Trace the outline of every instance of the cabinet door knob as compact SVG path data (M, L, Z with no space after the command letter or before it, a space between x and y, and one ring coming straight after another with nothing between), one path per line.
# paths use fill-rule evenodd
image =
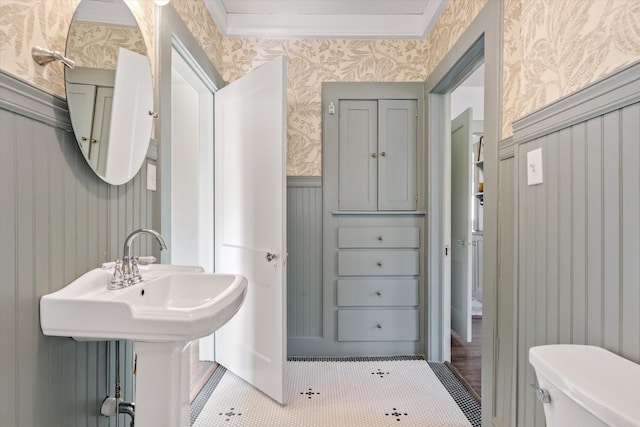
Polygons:
M382 329L382 325L381 324L377 324L376 327L378 329Z
M377 157L377 153L375 152L374 151L371 155L372 158L376 158Z
M380 291L376 291L376 293L374 293L378 296L381 296L382 295Z
M382 241L383 239L383 237L382 236L378 236L377 239L378 241Z
M384 151L380 153L380 156L385 157L386 155L386 151L385 153Z
M91 143L95 143L98 141L94 138L91 138Z
M83 136L81 138L82 141L87 141L87 137Z
M375 264L379 267L382 267L382 262L378 262Z

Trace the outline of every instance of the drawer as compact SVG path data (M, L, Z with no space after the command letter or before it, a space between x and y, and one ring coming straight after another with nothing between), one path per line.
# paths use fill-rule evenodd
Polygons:
M340 227L338 230L338 248L419 248L420 244L419 239L419 227Z
M338 251L338 275L343 276L391 276L402 275L415 276L419 275L419 251L415 250L370 250L366 251Z
M418 293L418 280L401 279L393 280L370 279L366 280L354 279L349 279L345 280L338 280L337 289L337 302L339 306L417 306L419 298Z
M338 310L338 341L415 341L419 340L419 333L418 323L419 321L418 310Z

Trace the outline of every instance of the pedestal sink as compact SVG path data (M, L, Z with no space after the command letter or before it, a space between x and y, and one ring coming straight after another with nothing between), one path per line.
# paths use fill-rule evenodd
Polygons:
M155 427L160 426L185 427L189 426L189 358L186 350L189 341L211 334L229 320L239 310L246 293L247 281L243 276L224 274L207 274L199 267L163 265L140 266L143 282L121 289L108 291L107 286L112 277L111 270L93 269L59 291L43 296L40 301L41 327L45 335L72 337L78 340L133 340L137 358L136 390L136 427Z

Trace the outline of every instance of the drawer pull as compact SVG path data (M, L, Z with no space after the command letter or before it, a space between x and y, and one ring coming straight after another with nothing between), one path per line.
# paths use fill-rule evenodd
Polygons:
M377 324L376 327L378 329L382 329L382 325L381 324Z
M375 264L379 267L382 267L382 262L378 261L380 262L378 262Z
M382 295L380 291L376 291L376 293L374 293L378 296L381 296Z
M378 236L377 239L378 241L382 241L383 239L383 237L382 236Z

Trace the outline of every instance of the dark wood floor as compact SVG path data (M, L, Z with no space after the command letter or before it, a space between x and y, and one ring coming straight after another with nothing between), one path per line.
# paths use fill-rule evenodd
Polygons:
M194 401L193 400L204 386L215 370L218 365L214 362L208 361L203 361L199 360L199 342L196 340L191 343L190 354L190 401Z
M482 325L482 316L474 316L472 320L472 343L466 343L458 334L453 331L451 333L451 363L455 369L477 395L481 397L481 347Z

